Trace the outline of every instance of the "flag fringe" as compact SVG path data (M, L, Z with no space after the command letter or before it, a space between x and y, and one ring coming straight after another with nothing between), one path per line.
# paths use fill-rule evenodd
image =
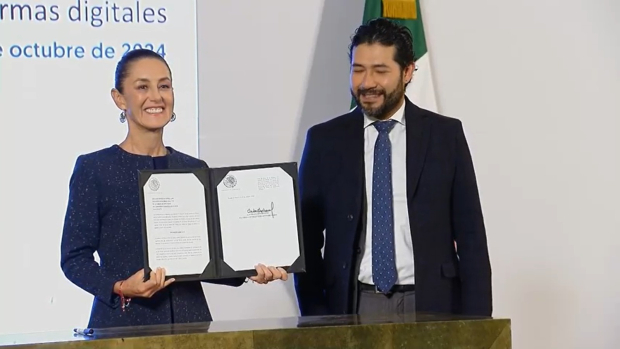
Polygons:
M417 19L417 15L416 0L382 0L383 6L383 17L399 19Z

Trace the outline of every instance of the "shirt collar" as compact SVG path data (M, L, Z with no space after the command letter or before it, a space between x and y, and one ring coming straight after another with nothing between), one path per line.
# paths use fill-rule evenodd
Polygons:
M405 107L406 102L403 102L401 106L389 119L390 120L394 120L403 125L405 125L405 119L404 115ZM369 126L375 122L379 120L377 119L369 116L365 114L364 115L364 128L368 127Z

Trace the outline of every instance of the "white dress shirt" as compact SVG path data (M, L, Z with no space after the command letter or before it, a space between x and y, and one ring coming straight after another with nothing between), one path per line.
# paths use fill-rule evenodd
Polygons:
M392 152L392 176L395 237L395 259L398 278L396 285L414 285L414 262L412 242L409 221L406 186L406 132L404 112L405 102L390 119L397 122L389 134ZM365 116L364 125L364 147L367 211L366 237L365 241L358 280L367 284L374 284L372 276L372 191L374 148L378 135L376 128L372 125L377 119Z

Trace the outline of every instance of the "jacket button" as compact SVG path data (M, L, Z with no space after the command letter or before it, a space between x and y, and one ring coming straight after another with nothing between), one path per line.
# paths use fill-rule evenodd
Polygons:
M342 267L344 269L348 268L347 267L347 265L345 262Z
M356 253L359 254L361 253L361 248L359 247L356 248Z
M348 221L352 221L353 219L353 215L349 214L348 216L347 214L347 219Z

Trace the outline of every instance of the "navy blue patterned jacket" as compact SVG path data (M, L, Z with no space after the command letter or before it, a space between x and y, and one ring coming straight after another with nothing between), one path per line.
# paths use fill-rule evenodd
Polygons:
M142 247L141 218L138 185L138 169L179 168L195 168L208 167L205 162L168 147L169 155L160 157L141 156L129 153L115 145L92 153L79 156L70 180L70 191L61 244L61 268L69 280L94 296L88 327L96 328L212 321L212 318L200 282L176 282L149 298L134 298L124 313L121 309L119 297L113 293L113 286L118 281L126 279L144 267ZM212 283L240 286L245 281L241 278L221 280ZM101 263L96 263L93 255L96 251Z

